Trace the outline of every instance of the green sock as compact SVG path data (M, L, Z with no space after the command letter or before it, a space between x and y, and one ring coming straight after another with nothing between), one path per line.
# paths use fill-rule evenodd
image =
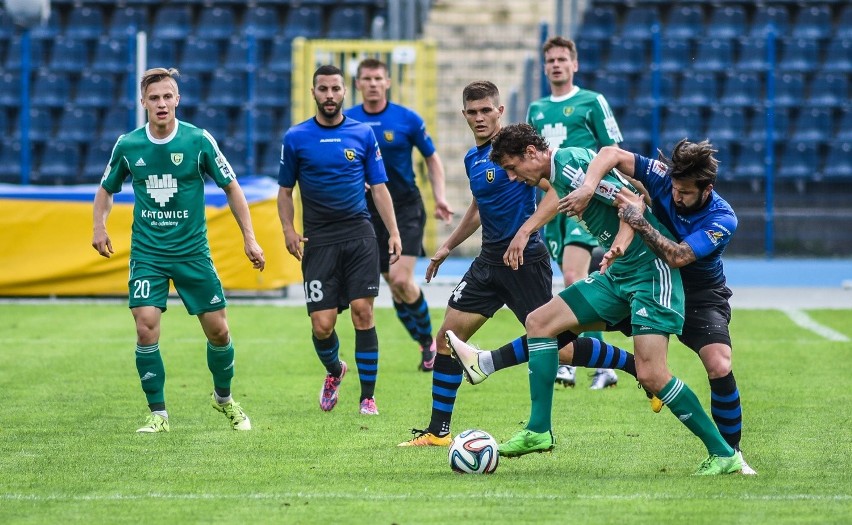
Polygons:
M220 347L214 346L208 340L207 347L207 359L208 367L213 376L213 380L214 386L218 394L222 397L227 397L230 393L231 381L234 375L234 348L230 340L227 345Z
M678 419L694 434L704 443L709 454L725 457L733 456L734 452L721 435L713 422L702 407L696 395L687 385L674 376L669 383L659 392L658 396Z
M136 366L139 375L142 388L145 393L147 401L149 405L155 404L164 405L164 395L165 373L164 366L160 352L158 343L148 346L141 346L137 344L135 355Z
M557 340L553 338L528 338L529 356L529 375L531 406L531 414L526 428L534 432L546 432L551 430L551 418L554 386L553 386L558 366L558 349Z

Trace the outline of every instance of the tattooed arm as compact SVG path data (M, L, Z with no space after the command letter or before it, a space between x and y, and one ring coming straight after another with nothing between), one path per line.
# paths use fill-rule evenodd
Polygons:
M640 195L636 195L624 188L616 197L619 207L619 217L639 234L645 243L655 254L666 262L671 268L678 268L688 265L696 260L696 255L690 246L685 242L677 243L663 235L650 224L643 216L646 207Z

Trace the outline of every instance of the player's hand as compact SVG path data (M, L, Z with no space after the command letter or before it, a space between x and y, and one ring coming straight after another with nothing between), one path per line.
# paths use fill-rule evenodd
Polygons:
M398 233L394 235L391 235L388 242L389 248L389 264L393 264L398 261L402 251L400 235Z
M525 234L519 230L513 238L503 257L504 264L514 270L516 270L524 263L523 258L524 249L527 245L530 236Z
M451 208L449 204L444 200L436 200L435 217L436 218L443 221L446 224L450 224L454 213Z
M425 279L427 283L431 281L432 278L438 274L438 269L450 253L449 249L443 246L441 246L436 252L430 260L430 262L426 270Z
M109 259L114 252L109 235L104 231L102 232L96 232L93 237L92 246L100 255Z
M594 193L592 190L584 186L580 186L572 191L567 195L560 199L557 207L557 211L570 216L575 215L580 216L587 207Z
M605 273L608 267L612 266L616 259L622 256L624 252L621 246L612 246L610 250L608 250L603 256L599 268L601 274Z
M301 262L303 254L302 243L307 242L309 239L303 236L294 230L285 231L285 242L288 252Z
M641 217L644 213L646 209L646 204L642 194L635 194L626 187L622 187L615 197L616 202L619 208L619 217L623 216L628 208L633 208L631 215L635 214Z
M245 243L244 249L246 255L252 264L254 269L256 269L262 272L265 267L265 260L264 253L262 249L255 240L250 240Z

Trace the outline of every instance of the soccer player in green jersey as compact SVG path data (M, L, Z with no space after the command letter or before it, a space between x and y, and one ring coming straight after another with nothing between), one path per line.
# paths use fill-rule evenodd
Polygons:
M92 247L107 259L115 252L105 226L113 204L113 195L122 190L122 183L129 178L135 197L130 251L129 304L137 330L136 366L151 413L138 433L169 432L170 425L164 397L165 371L159 345L161 315L166 311L169 285L172 281L189 314L197 316L207 340L207 363L213 378L212 407L227 417L233 430L251 430L250 419L231 395L231 382L234 375L234 350L226 318L226 300L221 283L211 260L205 217L204 177L209 176L225 193L231 210L242 233L245 253L255 268L262 271L265 265L264 253L256 241L246 198L227 160L208 131L177 120L175 113L180 99L176 69L155 68L144 72L141 81L141 102L148 115L148 124L118 138L94 201Z
M667 363L668 335L681 333L684 319L684 296L680 273L660 260L639 236L634 236L625 250L614 245L614 238L625 226L618 217L616 195L625 188L636 193L632 186L614 170L603 178L581 219L581 224L596 236L601 245L612 250L605 255L606 271L594 272L586 279L574 283L528 316L525 324L529 351L529 376L532 407L527 426L499 447L500 454L510 457L549 450L555 446L555 439L551 430L552 386L560 358L556 335L569 331L575 334L588 330L602 330L629 317L635 346L635 366L638 378L643 387L665 400L674 415L703 442L709 455L695 474L706 475L739 472L742 468L740 457L725 441L691 389L669 371ZM493 140L492 159L503 167L510 176L529 185L538 185L542 179L549 179L560 198L583 184L585 171L595 154L591 150L579 148L550 149L546 141L527 123L505 127ZM448 332L449 344L469 376L483 376L491 353L478 351ZM646 209L645 217L660 233L672 239L672 234ZM572 348L570 344L564 351L573 362Z
M597 150L608 145L616 145L622 141L621 133L612 111L604 95L578 86L574 84L574 75L580 67L575 42L566 38L557 36L548 39L542 46L544 69L550 88L550 95L532 102L528 108L526 120L548 143L550 148L575 147ZM547 221L542 230L543 236L552 258L561 268L565 287L588 276L594 250L598 245L597 240L580 225L575 217L556 213L555 207L541 206L539 215L534 217L522 232L540 227L538 220ZM591 389L601 389L617 385L618 377L612 369L598 368L593 375ZM575 384L575 368L568 365L559 365L556 382L572 388ZM583 335L602 339L602 332L592 332Z

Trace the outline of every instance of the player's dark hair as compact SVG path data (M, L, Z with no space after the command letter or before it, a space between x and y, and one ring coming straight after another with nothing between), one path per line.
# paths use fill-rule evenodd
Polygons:
M718 152L707 139L697 143L690 142L686 139L682 139L674 147L670 158L666 157L662 151L658 149L659 160L670 168L669 176L673 179L680 180L693 180L698 190L704 190L709 184L715 184L718 168L718 161L713 155Z
M542 46L542 55L554 47L560 47L567 48L572 59L576 61L577 57L577 49L573 40L559 36L548 38Z
M467 85L463 91L463 105L470 101L483 100L481 99L489 98L493 101L495 106L499 106L499 91L496 85L489 81L474 81Z
M360 78L361 73L363 69L383 69L389 78L390 73L386 63L374 58L366 58L359 63L356 74L356 78Z
M333 65L321 65L315 72L312 79L312 85L316 88L316 80L318 76L329 76L338 75L343 77L343 72L337 67Z
M140 84L140 93L144 96L148 87L152 84L159 82L164 79L168 78L172 79L175 84L177 91L177 78L180 76L179 71L175 68L152 68L143 73Z
M531 145L535 147L538 151L547 151L549 148L547 141L539 135L531 125L524 123L512 124L502 128L492 139L492 150L490 154L490 159L497 164L502 166L503 161L511 157L522 157L525 153L527 147Z

